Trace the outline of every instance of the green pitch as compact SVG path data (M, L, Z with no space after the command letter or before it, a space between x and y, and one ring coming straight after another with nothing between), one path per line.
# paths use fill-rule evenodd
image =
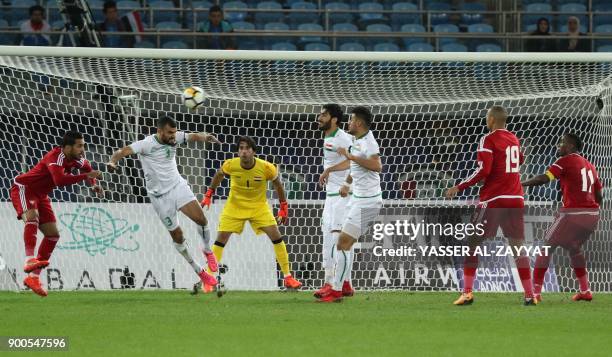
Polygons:
M591 303L573 303L569 294L545 294L543 303L535 307L520 306L520 294L475 294L475 305L456 308L451 304L457 293L422 293L390 292L360 293L342 303L316 304L310 293L256 292L230 292L220 299L213 295L190 296L187 292L141 292L53 292L44 299L29 293L0 292L0 336L39 335L69 336L70 351L42 354L85 356L315 356L360 355L373 356L390 355L413 356L612 356L612 294L597 294Z

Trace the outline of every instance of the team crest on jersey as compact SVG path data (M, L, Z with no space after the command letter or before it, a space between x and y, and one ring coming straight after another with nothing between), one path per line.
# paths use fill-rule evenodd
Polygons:
M330 143L325 143L324 146L325 149L331 151L335 151L334 146Z

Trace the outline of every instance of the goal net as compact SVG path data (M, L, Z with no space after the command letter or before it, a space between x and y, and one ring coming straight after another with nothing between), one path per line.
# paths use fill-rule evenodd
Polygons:
M520 169L524 178L543 173L555 160L556 145L564 132L573 131L585 140L584 155L596 165L605 187L605 196L610 196L612 132L611 56L604 54L558 55L554 60L542 54L352 53L134 50L0 47L0 178L2 185L0 208L3 231L0 249L9 272L22 280L23 248L22 223L16 220L8 192L14 176L31 168L70 128L85 133L88 160L102 171L112 151L154 132L155 119L168 113L178 120L180 130L213 132L224 144L180 146L177 157L179 169L200 199L223 161L236 155L235 141L240 134L254 137L260 147L258 156L277 164L289 199L291 222L280 229L287 242L293 274L308 288L320 288L323 279L321 217L325 193L317 184L322 168L323 135L317 128L317 115L325 103L340 103L347 112L352 106L367 105L374 112L373 132L381 148L384 213L389 217L426 217L465 223L478 195L477 187L460 194L456 200L442 199L443 191L474 171L478 139L486 133L485 112L493 104L505 105L510 115L508 128L518 136L527 159ZM45 286L52 290L131 289L189 289L198 279L174 249L170 237L150 205L138 160L133 157L121 161L121 173L104 173L105 198L95 198L84 184L56 189L51 196L62 236L49 267L42 276ZM356 289L457 290L461 285L462 257L378 255L377 249L463 244L454 237L442 235L419 235L414 239L397 237L375 240L370 232L358 241L352 277ZM247 227L242 235L232 237L225 250L223 260L228 269L223 278L229 289L275 290L281 285L271 243ZM612 225L609 211L603 209L599 229L584 248L594 291L612 291ZM526 244L540 246L559 206L561 196L555 183L527 190ZM477 290L514 291L521 289L511 257L498 257L481 260ZM558 249L546 279L546 291L564 291L577 289L567 253ZM207 97L205 107L189 112L179 101L183 89L193 84L204 89ZM207 213L215 237L219 214L228 195L228 180L215 192L218 199ZM183 215L180 221L194 256L202 263L196 229ZM277 204L270 188L271 203Z

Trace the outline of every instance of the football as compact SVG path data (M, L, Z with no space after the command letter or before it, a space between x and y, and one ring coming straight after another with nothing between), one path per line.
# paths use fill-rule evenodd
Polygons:
M201 106L205 102L205 98L203 90L199 87L195 86L190 87L185 89L182 95L183 104L190 109L196 109Z

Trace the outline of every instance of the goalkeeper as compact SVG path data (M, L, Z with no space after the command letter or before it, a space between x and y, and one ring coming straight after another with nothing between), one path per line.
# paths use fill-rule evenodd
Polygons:
M277 169L273 164L255 157L257 147L255 142L252 138L244 136L238 139L238 157L225 161L219 171L215 174L210 187L201 203L203 207L209 208L215 191L225 176L230 176L230 193L220 217L217 238L211 249L220 263L223 250L229 239L233 233L241 234L246 221L249 221L256 234L266 233L272 242L277 261L284 276L284 284L286 288L295 289L300 288L302 284L291 276L289 265L289 258L285 244L277 226L277 221L274 217L266 199L267 181L272 181L279 198L280 206L277 216L278 222L286 224L288 219L288 207L283 186L278 176ZM203 290L206 293L213 291L213 286L204 283Z

